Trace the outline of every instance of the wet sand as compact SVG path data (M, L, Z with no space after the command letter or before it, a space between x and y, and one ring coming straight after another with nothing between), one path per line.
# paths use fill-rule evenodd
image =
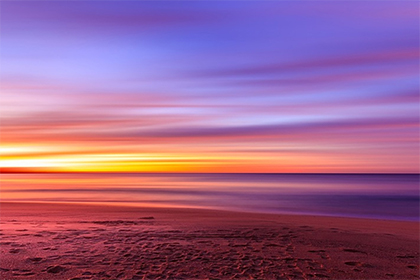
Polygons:
M111 206L95 206L68 204L1 203L0 252L0 279L203 279L404 279L419 279L419 223L362 219L244 213L221 211L189 209L143 208Z

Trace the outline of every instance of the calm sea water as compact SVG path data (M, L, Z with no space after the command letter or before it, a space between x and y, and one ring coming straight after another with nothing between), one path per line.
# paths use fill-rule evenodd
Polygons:
M253 212L309 214L334 216L357 217L419 221L419 175L388 175L296 174L114 174L0 174L1 201L82 202L150 206L190 207L235 210Z

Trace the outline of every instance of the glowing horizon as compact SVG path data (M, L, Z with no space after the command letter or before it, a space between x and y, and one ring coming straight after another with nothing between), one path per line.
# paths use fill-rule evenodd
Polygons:
M268 2L139 2L88 1L32 2L8 1L1 3L1 33L0 168L4 171L101 172L189 172L278 173L420 173L419 163L419 8L416 2L320 2L316 3Z

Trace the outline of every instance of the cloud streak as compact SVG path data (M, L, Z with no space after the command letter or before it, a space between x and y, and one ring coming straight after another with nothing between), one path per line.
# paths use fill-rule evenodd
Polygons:
M51 3L37 2L4 2L1 12L1 115L2 167L86 171L265 172L418 172L419 128L419 94L418 9L411 3L340 2L334 3L249 2L245 3L227 2L170 3L156 2L82 2L74 1Z

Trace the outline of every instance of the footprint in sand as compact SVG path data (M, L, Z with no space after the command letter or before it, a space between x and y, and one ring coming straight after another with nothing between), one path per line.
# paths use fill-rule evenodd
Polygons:
M374 266L370 265L372 264L358 262L356 261L348 261L343 263L346 264L344 265L359 267L369 268L373 268Z
M356 253L367 254L366 252L355 249L350 249L344 248L346 249L342 249L342 251L347 252Z
M56 274L61 272L65 270L66 270L66 268L59 265L55 265L57 266L51 266L46 269L47 272L50 273Z
M416 265L409 265L406 267L413 269L418 269L418 266Z
M346 265L351 266L361 266L362 264L363 263L352 261L348 261L343 263Z
M33 258L29 258L26 260L32 261L30 262L38 263L42 261L44 259L40 257L34 257Z

